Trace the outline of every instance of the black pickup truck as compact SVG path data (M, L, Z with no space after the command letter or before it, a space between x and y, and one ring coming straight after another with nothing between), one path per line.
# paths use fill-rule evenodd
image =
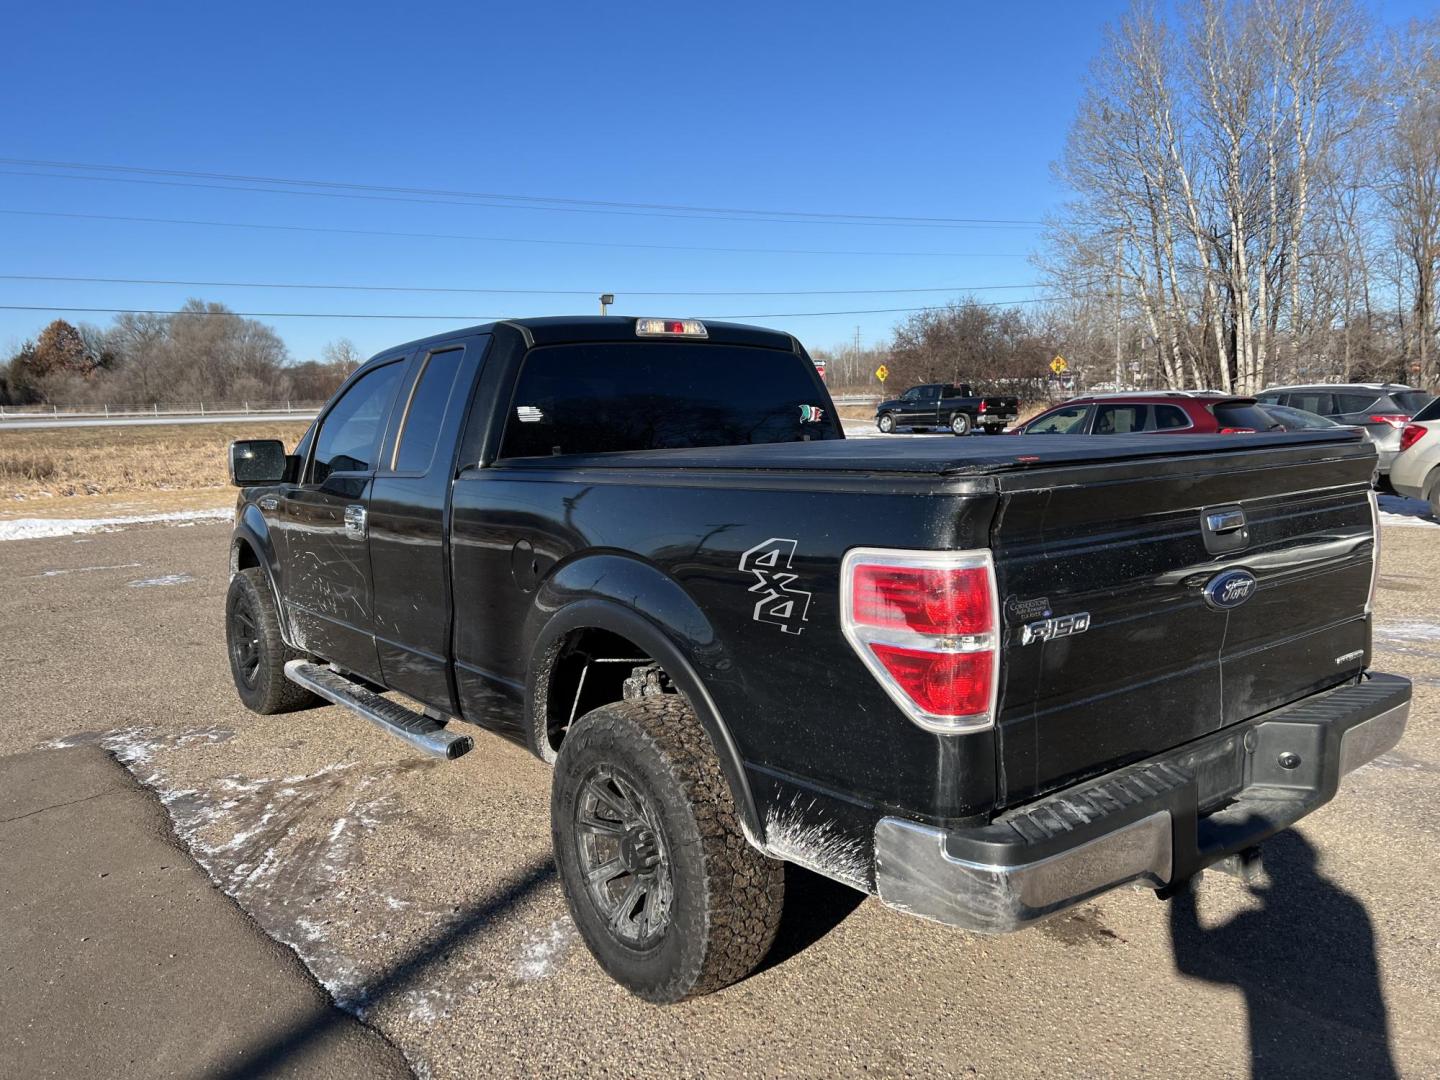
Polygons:
M889 434L903 428L947 428L956 435L967 435L978 429L988 435L1000 434L1018 415L1018 398L1011 396L990 396L976 395L968 384L923 384L909 388L898 398L882 402L876 408L876 424L881 432Z
M445 759L472 748L469 724L503 735L554 765L551 816L557 870L577 927L607 973L650 1001L675 1001L743 979L767 954L780 916L786 860L870 893L898 910L983 933L1014 930L1129 881L1173 892L1206 867L1248 873L1262 841L1332 798L1343 775L1394 746L1407 723L1410 682L1369 670L1378 533L1371 448L1352 430L1158 440L1145 436L932 442L846 440L813 364L792 336L746 326L606 317L502 321L400 346L372 358L346 382L291 453L273 440L235 443L231 476L240 487L226 606L229 657L241 700L264 714L332 701Z

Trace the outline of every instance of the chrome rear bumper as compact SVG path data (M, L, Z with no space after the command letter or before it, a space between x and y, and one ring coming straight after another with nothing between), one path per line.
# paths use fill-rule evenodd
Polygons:
M881 901L898 910L981 933L1001 933L1021 928L1117 886L1136 881L1158 888L1184 881L1209 865L1252 847L1317 808L1334 795L1341 777L1396 746L1404 731L1410 707L1410 681L1379 674L1364 683L1331 690L1156 758L1087 782L1010 813L977 830L947 831L896 817L882 818L875 830L875 879Z

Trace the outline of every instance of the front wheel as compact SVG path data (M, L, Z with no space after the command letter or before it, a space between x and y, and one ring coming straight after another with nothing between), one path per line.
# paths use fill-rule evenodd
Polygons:
M951 418L949 426L953 434L959 436L969 435L973 427L971 418L967 413L957 413Z
M750 974L772 945L783 905L784 866L751 848L741 830L734 801L709 739L687 702L680 695L664 694L606 705L582 716L562 742L554 771L551 811L555 858L569 910L588 947L606 973L642 999L670 1004L717 990Z
M886 434L890 434L894 432L896 427L895 419L893 415L889 413L884 413L879 416L877 420L877 426L880 432Z
M287 679L284 673L285 662L304 655L287 647L281 635L278 613L263 571L256 566L238 571L231 580L226 600L226 624L227 650L237 693L246 707L259 714L272 714L325 704L324 700Z

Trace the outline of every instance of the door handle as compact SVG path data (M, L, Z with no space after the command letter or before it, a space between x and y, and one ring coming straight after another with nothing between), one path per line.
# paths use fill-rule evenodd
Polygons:
M1207 515L1207 524L1210 531L1217 534L1241 528L1246 524L1245 516L1239 509L1227 512L1215 513Z
M359 504L348 504L344 510L344 526L347 537L358 540L365 539L367 532L367 515L365 507Z

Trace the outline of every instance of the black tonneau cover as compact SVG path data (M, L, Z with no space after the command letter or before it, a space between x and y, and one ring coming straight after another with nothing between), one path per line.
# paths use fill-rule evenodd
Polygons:
M511 459L498 463L506 467L558 468L795 470L950 476L984 475L1058 466L1100 464L1149 458L1174 459L1200 455L1297 447L1332 448L1339 457L1363 456L1372 452L1357 429L1343 429L1256 434L1170 436L1150 434L1101 436L1063 435L950 438L854 438L768 444L656 450Z

